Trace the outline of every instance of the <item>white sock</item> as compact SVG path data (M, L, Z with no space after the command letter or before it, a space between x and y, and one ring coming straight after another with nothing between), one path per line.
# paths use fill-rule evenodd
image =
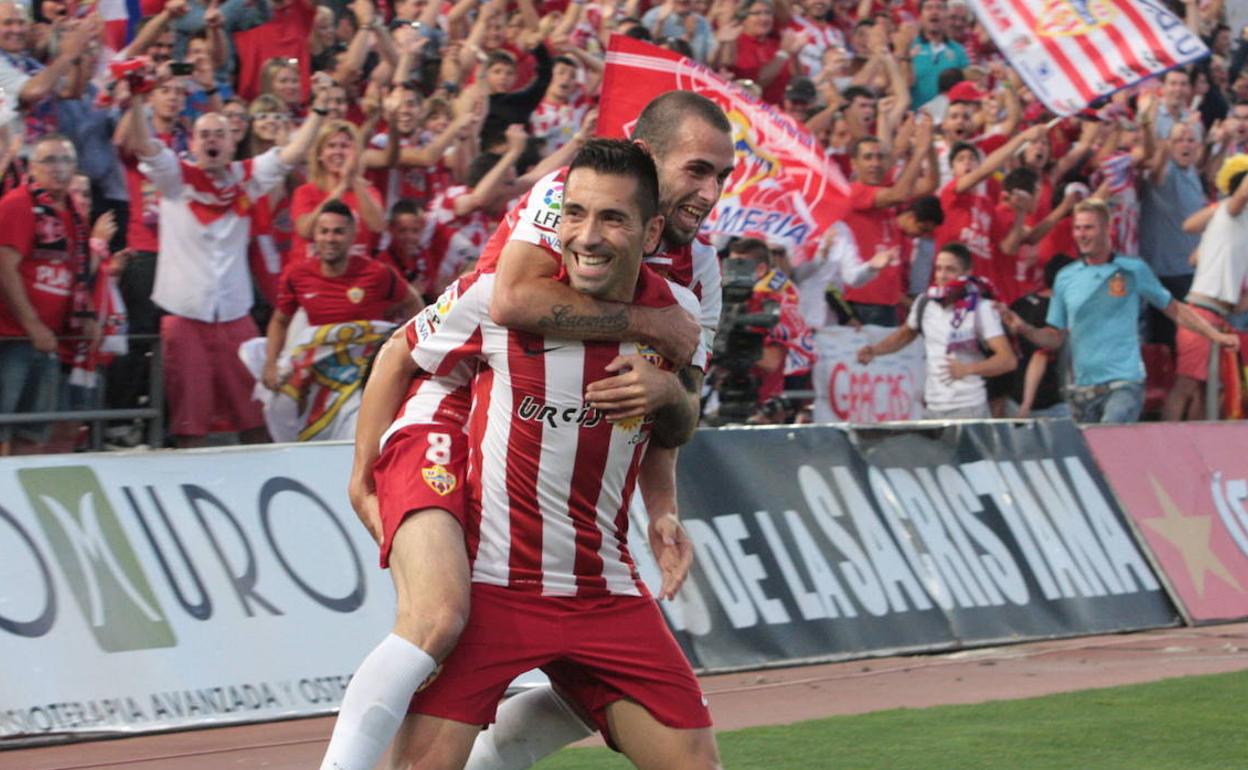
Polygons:
M367 656L355 673L344 695L329 745L321 765L321 770L372 770L385 752L406 714L412 695L421 684L436 668L436 661L417 646L394 634L390 634Z
M571 743L592 735L595 730L586 725L579 716L549 685L529 689L508 699L500 705L495 723L477 736L470 756L464 770L522 770Z

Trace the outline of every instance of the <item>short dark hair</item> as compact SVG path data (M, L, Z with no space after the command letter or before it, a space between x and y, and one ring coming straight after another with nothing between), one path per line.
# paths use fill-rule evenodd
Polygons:
M415 215L419 216L423 214L423 209L416 199L404 198L396 202L392 208L390 214L391 221L401 215Z
M957 67L949 67L940 71L937 82L938 93L944 94L948 91L955 85L965 79L962 69Z
M651 100L642 110L633 129L632 139L646 142L654 156L661 156L666 152L675 134L687 118L696 117L711 127L731 136L732 126L721 108L712 100L695 92L678 90L665 93Z
M637 19L637 23L624 32L624 35L632 38L646 42L653 42L653 36L648 28L647 28Z
M552 62L552 69L554 65L561 64L569 66L575 69L579 66L576 60L569 55L563 54L554 58Z
M1025 167L1018 167L1007 173L1002 181L1002 188L1007 192L1015 190L1021 190L1028 193L1035 194L1039 180L1039 175L1035 170Z
M928 223L938 227L943 224L944 220L943 208L938 197L930 194L921 196L913 200L906 208L919 222Z
M483 67L487 70L491 67L500 64L505 64L514 68L517 66L515 57L507 51L499 49L495 49L487 54Z
M978 147L971 142L959 141L952 145L949 150L948 159L950 163L961 153L968 150L974 152L977 159L982 158Z
M1063 253L1053 255L1043 268L1043 282L1046 288L1050 289L1054 286L1057 275L1061 269L1074 261L1072 257Z
M864 145L869 144L881 144L879 137L868 135L854 139L850 144L849 153L851 159L858 157L860 148Z
M842 95L846 104L851 104L854 99L861 97L872 99L876 99L877 95L873 90L865 86L857 85L852 85L845 89Z
M354 228L356 222L355 215L353 211L346 203L339 199L334 198L326 201L321 207L317 217L317 221L323 214L331 214L344 217L348 219Z
M969 271L972 267L973 263L973 257L968 247L959 242L949 242L939 247L937 253L947 253L954 256L965 271Z
M592 139L586 143L573 159L568 169L568 179L576 169L586 168L599 174L630 178L636 181L635 200L641 213L643 222L648 221L657 214L659 207L659 188L657 168L651 155L639 145L630 141L614 139Z
M731 242L729 249L730 256L739 256L751 259L757 264L770 264L771 253L768 244L762 240L757 238L746 237L737 239Z
M1188 81L1190 83L1192 79L1191 74L1185 67L1176 67L1165 72L1162 77L1163 82L1172 74L1182 74Z
M468 168L466 181L468 187L475 188L502 158L502 154L491 152L485 152L473 159Z

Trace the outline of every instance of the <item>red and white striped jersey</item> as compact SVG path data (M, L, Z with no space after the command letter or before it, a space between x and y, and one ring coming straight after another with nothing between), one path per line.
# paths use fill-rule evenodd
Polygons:
M538 105L530 117L529 125L531 136L545 141L545 153L550 154L563 147L578 131L586 114L592 106L592 101L579 93L566 104L560 104L544 98Z
M661 357L630 342L586 342L552 338L504 328L494 323L488 312L496 275L476 272L453 285L439 302L419 314L407 327L414 362L437 379L457 372L467 362L478 366L468 427L470 440L466 529L473 581L554 596L649 595L638 576L627 542L629 504L651 428L648 418L611 423L583 401L587 384L609 375L604 368L618 355L640 353L662 367L670 368ZM643 267L633 303L654 308L679 303L691 312L697 304L691 293Z
M494 272L503 248L510 240L515 239L541 247L558 263L562 263L562 249L558 231L567 171L566 166L548 174L536 183L505 216L486 244L478 263L478 270ZM702 327L704 348L709 352L718 327L722 309L722 282L717 252L708 240L698 237L689 245L672 249L662 243L656 252L645 257L645 263L666 278L691 290L698 301L699 307L695 315ZM695 358L693 365L705 370L708 360Z

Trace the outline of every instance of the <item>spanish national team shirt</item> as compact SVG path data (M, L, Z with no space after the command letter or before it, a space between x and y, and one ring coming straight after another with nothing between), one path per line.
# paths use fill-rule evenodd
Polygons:
M387 311L406 298L408 286L392 267L372 259L351 256L344 274L337 276L322 275L320 259L306 259L290 262L279 281L277 309L290 317L300 306L306 310L310 324L314 326L360 320L384 320Z
M1141 300L1163 310L1173 298L1145 262L1137 258L1114 255L1107 263L1092 265L1080 260L1064 267L1057 275L1046 321L1048 325L1068 331L1077 386L1089 386L1118 381L1143 382L1145 371L1139 348L1138 318Z
M583 401L587 385L610 375L604 369L616 356L639 353L665 369L669 364L651 350L629 342L585 342L541 336L494 325L488 311L496 275L478 272L456 281L440 299L412 319L405 328L415 363L435 378L453 374L467 361L478 364L468 425L470 452L466 534L473 581L544 595L588 597L616 594L648 596L627 546L629 505L651 428L648 417L611 423ZM676 303L695 313L697 304L691 293L643 267L632 303L655 308Z

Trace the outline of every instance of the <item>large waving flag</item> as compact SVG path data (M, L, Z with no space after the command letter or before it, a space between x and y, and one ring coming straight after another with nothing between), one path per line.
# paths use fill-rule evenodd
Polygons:
M114 51L120 51L132 40L136 33L138 24L143 16L139 0L98 0L98 10L104 22L104 40L107 47Z
M721 106L732 124L737 161L719 204L706 221L706 231L735 235L763 233L768 240L785 244L797 262L810 258L824 230L842 216L848 186L838 167L828 159L820 145L804 127L773 106L764 103L699 63L668 50L616 34L609 43L598 126L600 136L627 138L641 110L654 97L672 90L688 90L704 95Z
M1207 56L1209 52L1202 40L1156 0L970 0L970 5L997 45L1036 96L1057 115L1069 115L1079 112L1093 101L1156 74Z

